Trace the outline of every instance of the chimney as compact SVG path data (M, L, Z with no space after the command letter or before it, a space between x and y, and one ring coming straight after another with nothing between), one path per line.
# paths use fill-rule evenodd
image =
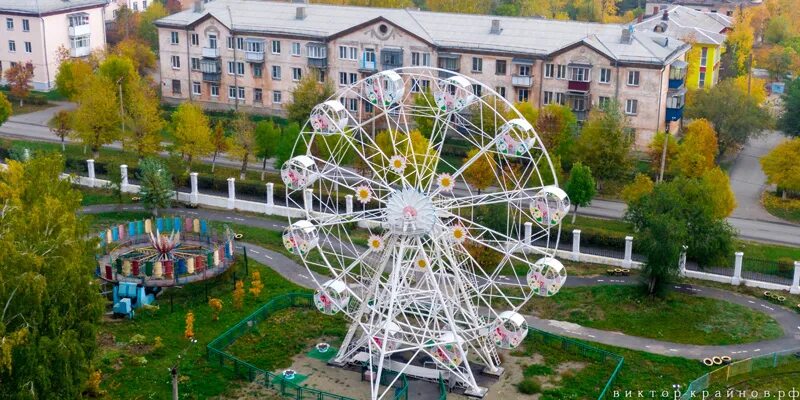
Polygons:
M639 14L637 18L637 22L639 23L643 22L643 20L644 14Z
M502 32L502 28L500 26L500 20L498 19L492 19L491 24L491 28L490 33L493 34L499 34Z
M622 31L621 39L621 43L626 44L630 44L632 40L633 36L633 27L634 26L630 25L628 26L623 28Z
M296 19L299 20L303 20L306 18L307 14L306 6L298 6L296 9Z
M666 9L665 9L662 15L662 20L665 21L669 21L669 11Z
M204 1L202 0L195 0L193 8L193 10L195 13L199 13L203 11L204 9Z

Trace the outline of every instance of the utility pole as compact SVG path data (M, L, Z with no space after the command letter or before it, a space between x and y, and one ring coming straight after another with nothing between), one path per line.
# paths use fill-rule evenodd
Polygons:
M751 93L752 75L752 69L753 57L752 50L751 50L748 61L748 95L752 94Z
M238 44L237 42L237 38L233 31L234 28L230 6L226 6L229 15L231 36L233 43L233 48L234 86L236 95L235 98L235 111L238 112L239 102L238 73L237 48Z
M663 182L663 179L665 167L665 161L667 153L667 149L670 136L670 132L665 132L664 138L664 142L662 148L662 152L660 170L658 182Z
M177 400L179 399L178 394L178 369L177 365L173 366L170 370L172 378L172 400Z
M117 82L119 89L119 93L120 113L121 125L123 136L125 132L125 120L124 116L123 99L122 84L121 84L124 77L120 77Z

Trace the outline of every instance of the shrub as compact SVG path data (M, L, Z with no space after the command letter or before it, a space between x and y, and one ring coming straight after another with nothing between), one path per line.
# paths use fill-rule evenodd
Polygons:
M131 337L129 344L134 345L142 345L146 343L146 337L140 334L136 334Z
M525 378L518 386L518 392L525 394L536 394L541 392L541 385L536 380L529 378Z

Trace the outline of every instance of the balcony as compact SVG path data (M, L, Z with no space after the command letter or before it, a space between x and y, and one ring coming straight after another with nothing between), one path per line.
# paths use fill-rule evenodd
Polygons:
M90 35L91 33L91 29L89 24L83 24L85 25L70 26L68 29L69 37L76 37Z
M73 57L84 57L90 55L91 51L91 49L88 45L83 47L71 48L70 51L70 56Z
M442 70L438 71L438 77L441 79L446 79L451 77L455 75L454 74L460 72L458 71L460 70L457 69L453 70Z
M328 66L328 62L327 58L313 58L309 57L308 60L308 66L311 68L322 69L326 69Z
M585 93L589 91L590 87L590 82L586 81L581 81L571 80L569 81L568 82L568 90L574 92L581 92Z
M221 73L209 73L203 72L202 75L202 80L206 82L220 82L221 78Z
M383 70L390 69L399 68L403 66L403 49L382 49L380 53L381 57L381 62Z
M377 70L377 63L373 60L374 61L369 61L362 59L359 64L359 71L366 72L373 72Z
M513 75L512 78L512 86L527 87L531 87L533 82L533 80L532 76Z
M574 110L572 112L576 117L577 121L582 122L586 121L588 118L589 111L587 110L582 110L578 111Z
M258 63L263 63L265 58L265 53L262 51L245 51L245 59L247 62Z
M683 111L684 109L682 105L681 107L677 108L671 108L667 107L666 110L666 122L670 122L677 121L681 120L683 116Z
M666 122L671 122L680 120L683 116L683 112L685 104L685 96L687 92L686 88L684 87L677 90L669 90L667 94L666 111L666 117L665 115Z
M202 49L202 57L207 58L218 58L220 57L220 53L218 48L204 47Z

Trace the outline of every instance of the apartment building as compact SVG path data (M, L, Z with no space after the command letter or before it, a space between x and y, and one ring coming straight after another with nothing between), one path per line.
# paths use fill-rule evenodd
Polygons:
M109 0L106 14L107 21L110 22L116 19L118 11L121 7L126 7L135 12L140 12L145 10L150 5L155 1L160 1L158 0Z
M62 46L67 49L71 57L85 57L96 49L105 48L105 18L107 0L0 0L0 61L0 76L8 68L17 63L31 63L34 67L34 76L31 84L35 90L47 91L54 88L55 77L59 68L58 51ZM4 82L0 77L0 83Z
M217 0L158 20L163 100L170 102L198 101L208 108L229 109L235 105L250 111L281 114L297 82L308 73L342 87L378 71L406 66L431 66L468 75L484 83L512 102L530 102L539 107L551 103L568 104L582 120L591 108L616 98L629 116L639 146L645 146L656 131L671 129L668 106L672 100L682 111L683 95L670 89L671 77L683 84L686 68L683 59L690 45L655 32L636 32L629 26L491 16L437 13L409 10L298 4L248 0ZM370 106L347 100L345 106L354 111Z
M733 25L732 18L718 13L700 11L684 6L678 5L663 9L660 13L647 18L635 25L636 31L650 31L664 34L668 36L691 44L692 48L687 55L687 59L690 65L687 73L687 87L694 89L710 88L718 82L720 77L720 63L721 55L725 50L724 46L726 35Z
M687 7L696 11L721 14L730 17L734 16L737 9L761 5L764 0L657 0L655 1L647 1L645 7L645 15L652 15L661 13L664 9L668 9L674 6L679 5Z

